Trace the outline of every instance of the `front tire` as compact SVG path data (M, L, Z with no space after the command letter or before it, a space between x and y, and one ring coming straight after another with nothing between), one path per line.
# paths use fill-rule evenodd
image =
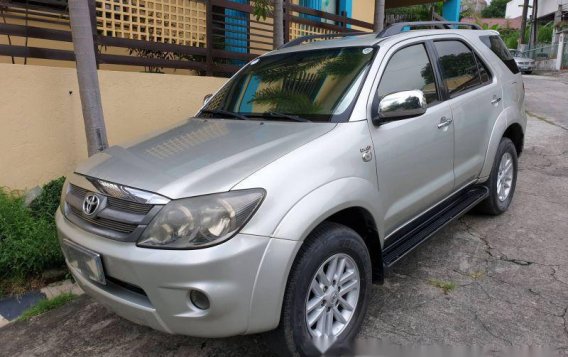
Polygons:
M328 354L342 349L355 337L361 326L368 304L372 273L370 256L363 239L352 229L336 223L324 222L314 230L300 249L290 273L283 303L280 325L272 334L274 350L283 355L306 356Z
M480 212L492 215L499 215L506 211L510 205L513 197L516 186L518 167L518 161L516 148L512 141L507 137L502 138L498 148L491 173L487 183L489 190L489 196L476 207Z

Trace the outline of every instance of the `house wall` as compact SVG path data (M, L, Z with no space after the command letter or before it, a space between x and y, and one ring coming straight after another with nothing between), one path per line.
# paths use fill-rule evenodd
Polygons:
M71 172L77 163L87 158L85 135L76 72L74 68L6 64L0 63L0 185L13 189L30 188ZM100 70L99 75L103 107L109 141L113 145L129 142L172 125L193 115L200 108L204 96L217 90L227 80L222 78L110 71Z
M537 17L541 17L552 14L558 10L559 5L564 5L568 4L568 0L541 0L539 1L538 2L538 12Z
M512 0L507 3L506 8L505 18L512 19L512 18L516 18L522 16L523 7L524 3L524 0ZM527 18L530 17L531 12L533 8L529 8L527 14ZM532 6L533 1L529 0L529 6Z

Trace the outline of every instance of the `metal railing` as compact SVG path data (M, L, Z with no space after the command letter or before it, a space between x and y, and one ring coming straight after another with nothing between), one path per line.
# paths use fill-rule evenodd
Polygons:
M233 74L244 64L257 56L273 49L273 18L256 19L250 5L228 0L186 0L190 5L176 9L166 3L170 0L149 0L142 2L135 0L112 1L108 0L89 0L98 65L109 64L135 66L150 68L192 69L199 74L226 76ZM7 44L0 44L0 56L35 58L65 61L74 61L75 57L70 44L72 42L68 14L62 9L45 9L37 6L24 8L21 2L7 1L0 3L0 34L16 38L29 38L47 40L39 47L17 44L14 40ZM373 24L343 16L302 7L285 0L284 5L284 42L306 35L372 31ZM48 45L52 41L65 42L67 46Z
M540 45L532 49L526 50L521 53L523 57L530 58L536 61L539 61L553 59L557 59L558 45L559 44L555 43L554 44Z

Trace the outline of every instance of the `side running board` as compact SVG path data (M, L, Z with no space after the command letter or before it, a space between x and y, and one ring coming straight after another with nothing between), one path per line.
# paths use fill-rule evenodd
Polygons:
M386 267L390 267L399 260L433 235L446 225L464 214L484 199L489 195L489 190L484 186L475 186L465 189L462 193L458 194L437 206L397 232L385 242L385 246L383 249L383 261Z

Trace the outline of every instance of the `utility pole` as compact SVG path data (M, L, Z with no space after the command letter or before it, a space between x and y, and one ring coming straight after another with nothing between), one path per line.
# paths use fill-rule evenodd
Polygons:
M519 48L517 48L521 51L524 51L526 46L526 39L525 35L526 29L527 20L529 4L529 0L524 0L524 2L522 12L521 26L520 31Z
M108 146L108 142L102 108L96 61L91 19L89 8L89 1L85 0L69 0L68 3L71 26L72 38L74 50L81 103L87 142L88 155L91 156L100 151L105 150Z
M538 23L537 19L538 11L538 0L533 0L532 17L532 23L530 41L529 47L532 49L536 46L537 41Z

